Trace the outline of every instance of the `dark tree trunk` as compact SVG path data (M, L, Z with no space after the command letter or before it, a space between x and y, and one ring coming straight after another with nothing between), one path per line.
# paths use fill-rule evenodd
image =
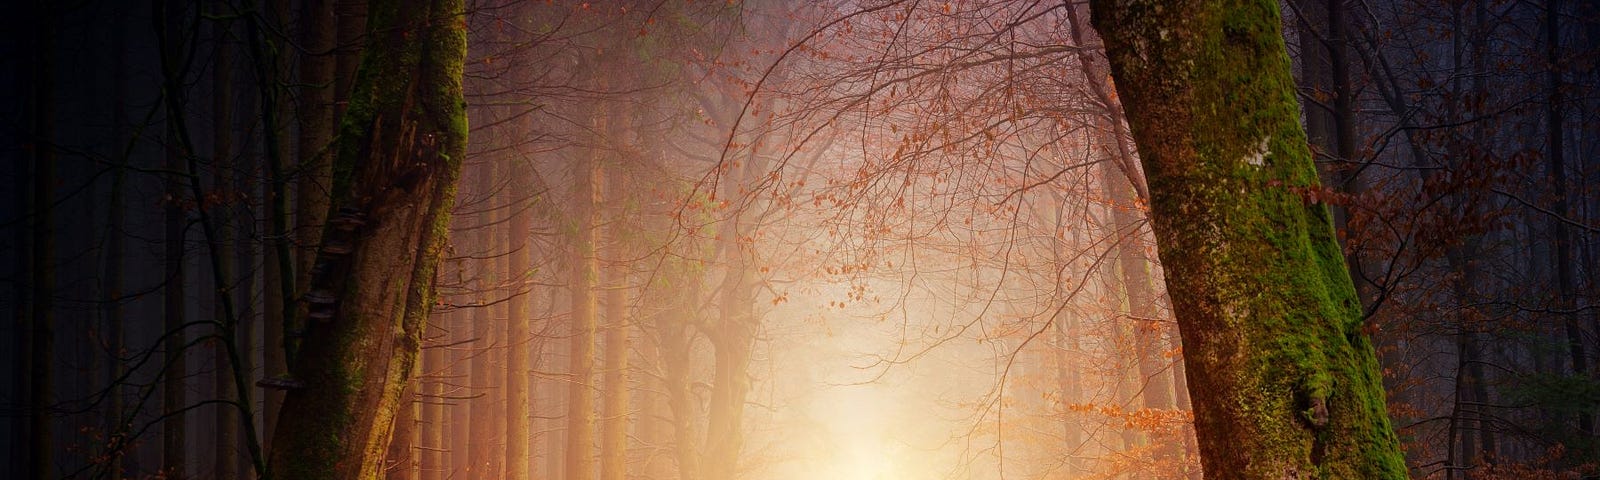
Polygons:
M295 285L303 290L310 280L311 269L328 210L329 192L332 170L330 144L334 131L334 73L336 61L334 40L338 23L334 15L334 0L306 0L301 5L297 20L299 61L298 89L296 111L298 126L296 145L298 161L296 166L295 215L294 237L299 248L295 253Z
M109 393L105 410L106 447L104 460L107 464L104 470L109 478L123 478L125 471L125 458L131 448L126 437L131 426L124 418L124 379L127 369L124 361L126 330L123 290L125 284L126 234L127 209L125 205L126 199L128 166L131 149L127 147L128 57L128 28L125 22L115 22L115 58L112 73L114 83L111 124L113 131L114 162L109 195L107 202L107 223L103 300L102 309L105 322L106 350L113 356L108 363L106 383Z
M215 188L219 191L230 191L234 183L232 140L233 135L231 102L233 101L230 48L227 43L228 21L213 22L212 108L213 134L212 157L216 165ZM214 251L221 275L215 278L214 293L217 297L213 312L215 324L214 337L211 344L212 382L216 388L216 399L223 402L237 402L240 394L235 387L235 373L229 350L238 346L225 344L236 340L224 323L233 314L225 307L231 299L221 298L233 294L232 287L237 280L233 275L232 251ZM213 444L213 473L218 479L233 479L239 476L237 459L244 453L239 449L239 407L231 403L218 403L214 407L216 417ZM218 207L225 212L213 241L218 245L233 245L233 231L230 224L236 198L224 198Z
M1554 239L1558 302L1562 309L1570 310L1575 303L1576 277L1576 257L1572 254L1571 236L1565 219L1569 217L1567 197L1567 176L1564 152L1565 144L1562 80L1560 24L1561 1L1549 0L1545 6L1545 40L1547 75L1546 131L1547 135L1546 158L1555 202L1552 208L1555 215L1551 219L1551 228ZM1565 312L1563 320L1569 359L1573 375L1582 376L1588 375L1586 350L1578 315ZM1585 437L1594 435L1594 412L1584 409L1576 414L1578 432Z
M331 193L330 215L308 288L306 334L291 367L299 385L288 391L277 430L273 433L272 472L283 478L377 478L412 374L423 326L434 300L434 275L445 241L467 134L461 85L465 48L464 3L459 0L434 0L426 3L381 1L370 4L369 45L365 52L338 143Z
M164 150L166 174L163 178L164 204L164 268L163 305L165 334L162 406L162 474L172 478L187 477L186 419L187 415L186 369L185 294L186 273L184 266L185 240L188 218L184 204L187 197L179 173L186 170L186 156L192 154L183 150L181 116L185 113L183 94L184 74L181 64L185 46L182 41L187 20L186 13L178 2L164 0L153 2L152 18L157 22L163 81L162 87L166 108Z
M247 17L249 46L257 79L258 103L262 121L262 146L268 178L263 191L268 242L264 253L263 362L265 380L269 383L288 380L289 362L297 341L294 301L296 293L293 246L290 237L291 227L287 165L285 157L291 147L282 128L290 111L279 84L285 83L291 56L279 53L284 49L276 35L287 23L289 2L271 2L260 17L269 24L261 25L255 17ZM281 388L267 388L264 394L264 424L266 432L276 432L285 394ZM269 433L266 444L270 448L272 439Z
M32 197L25 212L32 215L29 225L31 253L29 324L24 328L28 383L26 392L29 453L26 468L28 478L38 480L56 478L53 461L55 449L51 410L55 395L54 370L55 341L54 318L55 276L53 206L55 186L54 101L54 44L55 10L46 2L37 2L35 20L43 23L34 31L33 59L30 98L30 119L32 178Z
M1092 20L1102 35L1150 187L1151 214L1170 295L1182 334L1202 459L1207 477L1237 479L1332 478L1403 478L1407 475L1396 438L1388 422L1375 354L1361 327L1362 310L1334 234L1328 209L1295 193L1318 185L1298 113L1276 2L1260 0L1162 2L1095 0Z

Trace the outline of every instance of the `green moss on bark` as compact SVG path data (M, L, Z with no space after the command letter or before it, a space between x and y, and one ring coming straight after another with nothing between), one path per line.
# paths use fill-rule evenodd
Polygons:
M1361 311L1326 209L1296 193L1318 181L1298 118L1299 112L1275 2L1267 0L1199 1L1099 0L1093 3L1095 24L1102 34L1150 184L1154 228L1183 337L1203 463L1211 478L1406 478L1397 441L1388 423L1374 352L1360 330Z
M341 248L319 250L318 262L325 265L310 282L313 290L336 299L332 307L332 319L309 322L293 373L305 386L288 393L273 444L271 473L283 479L382 479L382 462L420 345L421 331L434 298L433 281L445 241L467 135L461 77L465 53L464 6L462 0L434 0L422 4L389 0L369 4L369 38L337 143L329 221L322 239Z

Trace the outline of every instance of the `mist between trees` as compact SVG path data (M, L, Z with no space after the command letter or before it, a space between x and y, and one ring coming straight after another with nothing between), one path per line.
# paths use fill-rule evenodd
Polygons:
M1600 477L1600 191L1600 4L1593 1L1404 0L836 1L195 0L32 2L9 15L3 49L0 233L0 358L0 478L757 480L1346 478L1575 479Z

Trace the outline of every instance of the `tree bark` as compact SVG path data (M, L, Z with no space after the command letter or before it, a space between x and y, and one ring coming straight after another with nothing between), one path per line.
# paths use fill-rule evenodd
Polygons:
M127 218L126 198L128 165L131 152L127 147L129 125L127 111L129 83L127 78L129 50L127 44L129 34L126 22L115 22L115 58L112 73L114 84L111 125L113 129L114 164L107 207L108 213L102 310L106 324L106 349L114 356L108 363L106 383L110 390L106 410L106 475L111 478L123 478L125 471L125 459L131 448L126 438L131 427L124 419L124 378L128 368L123 360L126 334L126 323L123 299L125 282L125 265L127 238L125 234ZM119 9L118 14L127 14L126 10Z
M284 478L377 479L382 473L383 459L419 347L422 328L434 299L434 275L445 241L467 134L461 83L465 49L464 1L434 0L425 3L382 0L370 4L369 47L364 55L337 145L329 218L306 297L308 316L305 335L292 370L300 385L288 392L274 438L272 472Z
M169 171L163 178L164 251L163 255L164 277L163 292L164 364L162 376L162 474L171 478L186 478L186 421L187 413L186 370L185 293L186 273L184 268L185 238L188 220L184 205L183 181L178 172L186 171L185 157L192 153L182 151L180 116L184 114L183 101L183 68L180 63L184 48L182 41L185 12L178 3L164 0L153 2L152 19L158 23L158 39L161 60L163 97L165 104L164 167Z
M334 41L338 24L334 15L333 0L306 0L300 7L298 22L299 46L299 92L296 110L298 125L296 148L298 155L295 200L295 217L294 237L298 247L295 256L295 284L303 290L309 284L312 266L324 223L328 214L329 188L332 173L329 148L334 131L334 72L335 66Z
M447 375L444 350L441 329L431 328L424 331L424 343L437 343L423 347L420 371L417 387L422 394L419 399L421 412L420 431L418 442L420 461L419 469L421 480L443 480L446 474L445 463L446 440L445 419L446 404L445 379ZM429 326L434 327L446 321L448 314L436 312L430 316ZM453 278L454 268L450 268L441 278Z
M1138 0L1094 0L1093 23L1102 35L1150 187L1153 226L1183 341L1203 465L1209 478L1250 479L1319 478L1406 478L1396 435L1389 426L1375 355L1361 327L1362 311L1333 231L1329 210L1303 193L1319 188L1298 113L1276 2L1261 0L1196 0L1173 2Z
M668 312L662 315L657 323L657 330L659 334L664 387L670 412L674 443L674 456L677 466L679 480L701 480L701 460L699 455L698 402L691 391L692 358L694 338L693 327L695 323L693 316L699 314L695 304L700 301L703 282L701 275L688 274L688 284L682 297L688 301L681 301Z
M572 378L568 388L567 421L566 478L570 480L591 480L594 476L594 395L593 380L596 321L596 302L594 286L598 272L595 250L596 231L595 220L595 193L599 169L597 157L578 160L574 168L573 193L577 237L572 245L571 298L572 317L571 324L569 370Z
M295 311L292 304L296 295L293 246L289 239L291 215L285 157L290 147L286 134L280 130L291 110L281 94L280 84L289 66L289 55L279 55L280 47L275 32L282 30L287 22L289 2L272 2L265 8L260 20L253 16L247 16L249 46L258 83L259 105L262 121L262 146L269 179L263 189L267 235L270 240L264 254L263 281L265 285L263 315L263 380L274 382L288 378L291 352L297 340L291 333L296 328ZM264 394L263 418L266 432L276 432L285 393L281 388L266 388ZM265 446L271 449L270 436Z
M533 344L530 309L532 265L531 260L532 208L527 204L537 199L530 198L509 202L509 265L507 276L510 281L508 311L505 334L507 347L505 384L506 388L506 424L505 479L510 480L529 480L531 473L531 415L529 411L529 376L532 369L531 356ZM527 159L512 157L508 167L512 185L510 192L532 192L532 172Z
M626 296L619 285L612 284L606 294L607 325L604 337L605 345L605 367L603 385L605 395L603 408L604 418L601 439L601 480L623 480L627 474L627 428L629 421L628 407L629 391L627 370L629 345L626 321L623 317L624 308L612 306L625 302Z
M1547 76L1546 128L1547 132L1546 158L1555 201L1552 210L1560 217L1552 216L1550 222L1554 238L1558 304L1562 309L1571 309L1575 303L1576 284L1575 257L1572 251L1572 237L1564 218L1569 218L1567 197L1564 122L1561 67L1560 18L1561 4L1560 0L1550 0L1546 3L1544 21ZM1577 314L1563 314L1563 324L1572 374L1578 378L1589 375L1582 330ZM1585 438L1595 433L1594 412L1580 409L1576 414L1577 430Z
M629 371L627 367L629 319L627 315L627 250L626 207L629 203L626 174L622 168L623 157L615 157L605 169L605 203L611 207L606 209L606 247L611 257L605 268L605 375L602 382L605 393L605 419L600 430L600 480L624 480L627 476L627 442ZM621 115L613 109L610 134L613 145L626 141L627 132Z
M227 43L229 27L225 20L213 23L212 107L213 133L212 157L217 166L215 184L218 191L226 191L235 184L232 145L232 103L234 99L232 91L231 48ZM228 342L234 342L233 333L224 323L232 313L225 306L230 299L222 297L233 294L232 286L237 280L233 275L233 251L218 251L215 260L221 275L215 278L214 293L217 297L213 314L216 323L211 347L213 371L213 383L216 387L216 399L225 402L238 402L239 396L235 384L235 372ZM243 453L239 448L240 419L238 406L231 403L219 403L214 406L216 421L213 442L213 471L217 479L237 479L240 473L238 459ZM234 244L231 222L234 198L226 198L218 207L229 213L219 222L215 244L220 245Z
M27 478L37 480L56 478L53 461L54 441L51 408L55 396L54 369L55 344L54 319L55 277L53 204L55 185L54 102L54 43L56 11L47 1L32 5L36 10L34 19L42 23L33 32L33 60L31 80L29 130L32 135L31 156L33 183L27 210L32 216L28 229L31 248L29 279L31 296L24 343L27 381L26 397L28 442Z
M707 480L730 480L736 477L743 444L743 411L750 384L748 371L758 320L754 311L755 284L750 274L749 258L741 241L741 229L745 222L741 211L729 218L720 235L720 258L725 262L726 274L719 303L720 319L706 334L713 346L713 378L707 414L706 438L701 466ZM752 185L760 168L757 155L752 152L742 165L740 182L725 182L725 198L739 198L739 185Z
M413 379L407 386L403 395L393 427L393 432L384 463L387 469L385 476L386 480L417 480L419 476L419 462L417 446L419 431L420 413L417 395L419 384L415 379L420 371L420 362L414 364Z
M490 358L496 346L493 341L494 317L493 300L499 293L495 291L497 280L495 273L501 251L495 229L497 221L493 196L498 172L495 158L489 157L476 170L477 177L474 181L474 194L479 198L477 220L473 227L479 259L474 286L475 304L471 311L472 331L473 337L468 384L472 386L471 397L468 401L470 420L468 435L464 442L467 453L466 473L472 478L492 478L494 458L505 451L493 447L494 430L503 428L503 418L493 404L497 391Z

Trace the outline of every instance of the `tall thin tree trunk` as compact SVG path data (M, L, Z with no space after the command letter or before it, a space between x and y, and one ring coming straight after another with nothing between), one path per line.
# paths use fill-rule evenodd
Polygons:
M1561 218L1551 217L1551 227L1554 238L1558 301L1563 309L1570 309L1574 303L1576 285L1575 258L1572 252L1571 235L1564 220L1568 215L1566 166L1565 161L1564 96L1562 91L1560 22L1561 0L1549 0L1545 6L1544 20L1547 74L1546 132L1547 136L1547 163L1555 200L1552 210ZM1573 375L1582 376L1588 374L1585 343L1577 314L1562 314L1570 364ZM1576 415L1578 432L1586 437L1594 434L1594 412L1581 409Z
M701 302L702 278L697 275L689 275L689 284L682 296L685 300L681 300L667 313L661 316L657 326L661 341L663 380L670 412L674 443L674 454L680 480L702 480L702 475L698 431L695 427L698 420L698 402L691 392L692 351L694 338L692 326L695 322L692 316L699 313L697 306Z
M1335 237L1328 208L1297 195L1293 189L1318 187L1302 127L1275 0L1202 0L1158 4L1129 0L1092 1L1093 22L1102 36L1150 187L1151 215L1170 296L1181 330L1204 468L1208 477L1236 479L1331 478L1406 478L1398 440L1389 425L1375 354L1361 327L1362 309Z
M1062 425L1064 442L1068 458L1064 460L1065 473L1069 476L1083 474L1082 449L1088 446L1085 441L1083 425L1072 412L1071 406L1081 402L1082 393L1080 368L1072 363L1071 354L1079 351L1075 325L1076 319L1073 315L1059 314L1053 322L1056 352L1055 358L1060 406L1059 410L1063 417Z
M572 385L568 378L558 376L553 378L540 378L538 384L548 406L545 410L549 414L544 423L548 431L544 458L545 462L545 477L551 479L560 479L565 478L567 443L566 425L569 413L564 400L569 394L569 390ZM558 322L548 330L552 347L548 349L544 370L552 372L570 372L570 359L563 350L570 351L571 333L571 322ZM580 265L560 265L558 271L554 272L557 278L571 278L570 269L576 269ZM570 306L572 302L570 292L566 298L560 299ZM558 291L552 298L553 303L557 302ZM567 349L559 348L566 345Z
M500 238L496 231L498 219L494 194L500 170L495 158L483 159L477 170L474 192L479 199L477 221L473 227L480 259L474 289L477 300L472 312L473 347L470 369L470 384L473 388L470 406L471 423L466 444L469 461L466 471L473 477L493 477L495 459L505 452L493 445L494 432L503 428L502 411L495 408L494 401L499 391L490 359L497 346L493 340L495 315L494 300L501 294L494 289L499 281L496 275L499 257L502 253Z
M598 274L597 258L595 254L596 234L596 187L599 171L597 158L592 157L578 160L573 171L573 207L577 235L573 242L570 261L573 266L570 279L572 314L571 320L569 369L571 380L568 387L566 460L565 477L569 480L592 480L594 476L594 386L593 381L595 340L597 325L594 287Z
M1109 171L1104 173L1112 209L1111 216L1117 241L1117 255L1122 285L1126 294L1129 322L1132 326L1142 408L1168 410L1174 407L1173 386L1163 356L1167 349L1152 284L1152 262L1146 258L1142 246L1141 217L1130 180L1125 175L1116 175ZM1159 462L1168 462L1178 457L1182 443L1164 440L1158 442L1154 458ZM1121 142L1121 138L1111 138L1112 142ZM1131 163L1136 159L1128 158L1124 162Z
M169 172L163 177L164 205L164 284L163 288L164 336L164 358L162 406L162 474L172 478L185 478L187 474L187 453L186 430L187 423L186 358L187 335L185 331L185 234L189 220L184 205L186 196L178 173L186 170L185 156L191 154L181 150L179 115L183 114L182 104L184 75L180 65L185 46L182 42L187 13L177 1L153 1L152 19L158 23L160 52L163 77L163 96L171 107L166 109L164 145L165 167Z
M128 145L128 81L126 77L129 53L127 44L128 28L125 22L116 22L114 37L116 41L114 66L112 72L114 85L111 124L113 131L114 163L110 190L107 201L107 217L105 265L103 281L105 286L102 309L106 327L106 349L113 356L108 363L106 383L110 391L105 413L107 477L121 479L125 474L125 458L131 449L127 436L131 425L124 420L124 376L127 370L124 358L126 331L123 291L125 285L126 229L127 213L125 203L128 166L132 149ZM118 13L128 13L119 9Z
M532 266L531 262L532 208L527 203L537 201L534 197L508 202L509 224L509 266L507 274L509 285L508 315L505 332L507 351L505 386L506 464L504 477L508 480L527 480L531 478L531 415L529 411L529 376L532 368L531 361L532 346L530 301L532 294ZM516 193L533 191L529 159L512 157L508 165L510 180L514 186L507 191Z
M644 449L640 467L640 474L648 478L664 478L669 475L666 457L670 425L666 421L669 415L662 397L664 390L661 378L662 355L657 332L649 326L650 322L638 321L638 326L641 331L640 340L637 344L639 362L631 363L641 386L633 397L639 410L637 436Z
M742 211L726 221L718 249L727 271L719 301L720 319L712 331L704 332L713 344L713 380L708 404L706 437L701 465L707 480L730 480L736 477L744 442L743 411L750 385L748 369L758 322L754 309L755 286L751 276L745 246L739 241L744 221ZM739 198L738 188L752 184L759 169L754 151L744 161L739 182L726 182L725 198Z
M453 340L449 334L455 327L458 310L432 311L422 335L422 347L417 388L420 393L420 430L417 442L419 461L419 477L423 480L443 480L454 476L448 465L450 451L448 441L453 439L449 417L455 405L448 388L449 383L454 381L447 345ZM453 238L447 246L439 279L444 282L455 282L463 276L461 261L448 258L456 251ZM441 303L457 303L456 298L441 298Z
M603 381L604 403L603 407L604 419L601 435L601 480L624 480L627 476L627 435L629 422L629 373L628 358L630 354L629 327L631 323L627 317L627 254L627 200L626 174L622 163L626 158L617 156L603 168L605 177L603 198L608 206L605 235L610 258L603 271L605 286L604 313L603 318L606 323L604 336L605 354ZM613 143L622 143L627 135L622 117L616 109L612 109L609 134Z
M417 442L421 480L444 480L446 471L444 459L446 450L445 399L446 366L444 349L437 326L446 318L447 314L435 313L429 319L429 328L424 332L435 332L425 334L420 371L422 376L417 379L419 391L423 392L419 399L421 412L419 438Z
M418 353L421 332L434 298L435 270L443 250L466 140L467 130L461 77L466 48L463 1L433 0L427 3L380 0L369 5L371 46L365 52L338 143L330 201L338 213L329 219L308 289L306 334L294 359L293 373L301 384L288 391L277 430L273 433L272 472L284 478L378 478Z
M230 47L228 42L228 22L212 22L214 42L212 73L213 146L212 157L217 166L215 181L218 190L225 191L232 188L234 182L232 142L232 79ZM221 479L233 479L239 476L237 458L243 455L238 447L239 431L239 407L226 403L218 403L214 408L216 417L213 444L214 475ZM216 320L215 337L211 346L213 377L217 400L228 402L238 401L239 395L234 387L235 373L229 353L230 346L223 343L236 341L222 321L232 313L225 310L227 299L217 298L213 315ZM232 251L219 251L216 261L220 263L222 276L215 279L215 295L220 297L234 294ZM219 207L226 213L218 227L216 243L220 245L233 245L233 231L231 224L236 198L226 198Z
M626 313L626 272L622 266L613 265L606 268L605 316L605 360L603 390L605 395L603 411L605 415L602 432L601 480L624 480L627 474L626 461L629 392L628 377L629 334ZM613 217L610 239L614 248L621 236L617 230L618 217ZM614 198L621 193L612 187L609 192L608 202L621 203L621 199ZM609 185L615 187L618 175L612 175Z
M276 432L285 393L281 384L289 379L289 364L297 339L292 333L297 327L294 304L297 293L293 246L291 240L291 215L286 156L291 148L283 129L290 111L280 88L292 57L283 53L275 32L282 31L287 23L289 2L270 2L264 9L263 24L249 16L247 37L257 79L258 105L262 120L262 146L268 178L263 192L268 243L264 255L263 359L264 377L261 383L265 387L263 417L266 432ZM269 433L264 444L270 449L273 435Z
M471 400L464 398L453 399L449 413L450 421L449 438L450 473L446 476L452 478L469 478L470 454L467 445L470 438L471 418ZM471 340L474 336L473 326L475 322L470 313L464 310L458 310L452 313L450 327L458 336L451 343L458 345L452 348L449 356L450 366L449 374L456 385L471 385ZM471 302L470 297L463 294L456 303L465 305ZM457 388L461 394L470 395L474 390Z
M27 358L27 397L29 457L27 466L28 478L38 480L56 478L52 456L55 449L51 410L55 395L54 372L54 313L55 277L53 203L55 187L54 102L54 33L56 14L52 5L39 1L34 20L42 23L34 31L33 59L30 97L32 146L31 155L33 176L32 195L27 213L33 215L29 225L31 253L29 324L25 330Z
M309 284L315 253L328 212L329 190L332 177L330 144L334 131L334 72L337 61L334 42L339 21L334 15L334 0L306 0L301 5L297 20L299 61L296 150L298 154L295 199L295 216L294 239L299 248L295 253L295 285L302 289Z

